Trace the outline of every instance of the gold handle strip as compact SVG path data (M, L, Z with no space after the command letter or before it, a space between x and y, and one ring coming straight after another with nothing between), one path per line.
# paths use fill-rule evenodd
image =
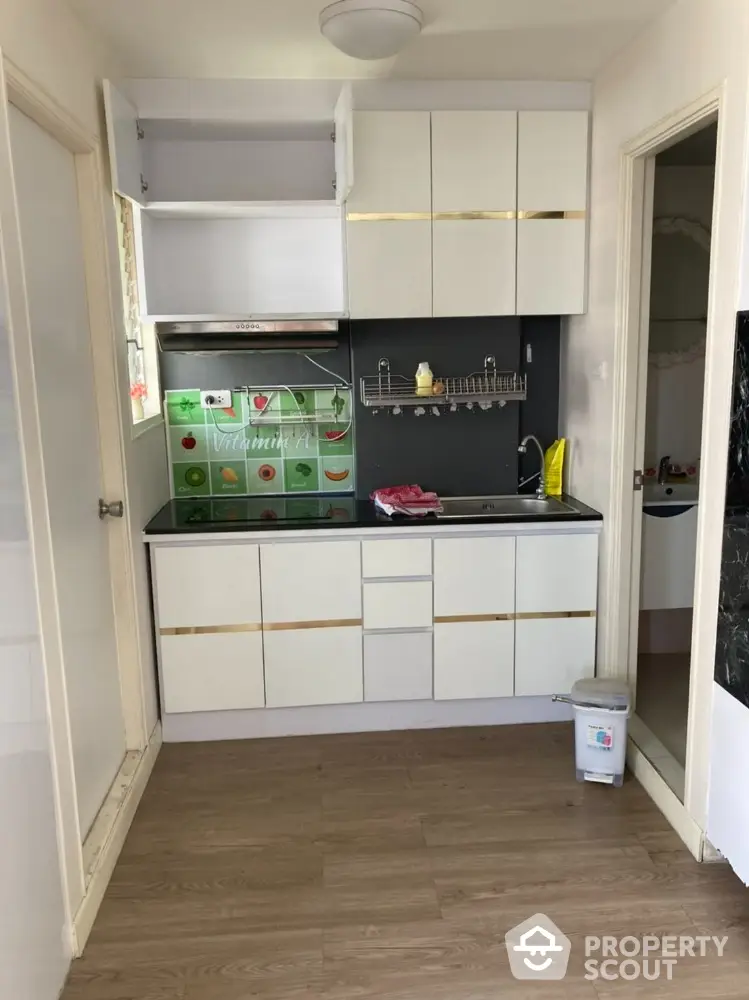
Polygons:
M518 219L522 221L545 220L578 220L585 219L587 214L585 210L579 211L523 211L517 213Z
M514 618L514 614L474 614L470 615L462 615L438 616L434 618L434 624L461 623L470 622L474 623L481 622L510 621Z
M434 624L487 622L498 621L512 621L546 619L557 619L590 618L596 617L596 611L567 611L562 612L513 613L501 614L483 614L438 616L433 618Z
M511 221L516 219L517 213L514 211L465 211L435 212L432 217L436 221L478 220L507 220Z
M518 613L514 616L517 621L528 620L557 619L571 619L596 618L596 611L566 611L564 612L542 612Z
M280 631L347 627L355 627L362 626L364 620L358 619L319 620L315 621L263 623L263 631Z
M226 625L165 628L160 628L160 635L165 636L181 636L198 635L221 634L232 634L258 632L262 630L262 625L259 623L250 623L246 624Z
M431 221L432 217L432 212L351 212L346 215L347 222L372 222L395 221Z

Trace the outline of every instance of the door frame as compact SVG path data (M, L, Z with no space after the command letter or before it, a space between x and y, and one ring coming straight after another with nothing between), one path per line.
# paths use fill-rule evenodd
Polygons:
M602 650L606 674L620 677L625 663L630 683L636 682L636 648L639 590L641 525L636 525L633 483L639 427L638 415L645 402L642 367L647 334L643 337L644 323L649 320L649 302L644 301L649 274L652 233L652 192L654 172L647 159L717 118L716 179L713 209L713 247L710 264L705 390L701 453L703 470L720 448L726 448L730 410L730 391L719 396L719 405L713 402L717 382L726 376L715 364L717 345L728 318L735 327L735 304L719 302L716 287L721 168L726 140L723 125L726 92L724 84L649 128L622 148L618 246L619 252L614 348L612 441L610 479L612 486L604 572L609 583L604 599ZM718 582L709 578L704 556L710 514L707 508L723 504L724 476L718 493L706 474L700 480L697 551L684 806L687 814L704 832L709 772L711 711ZM713 656L704 655L712 647Z
M102 880L86 861L79 820L63 656L53 564L52 543L36 390L30 319L22 253L22 243L13 172L8 109L13 104L75 155L84 262L101 453L102 485L106 498L128 500L126 487L122 390L117 365L117 336L106 233L102 154L99 140L0 52L0 235L6 291L11 359L17 401L31 550L34 562L43 653L60 859L67 922L73 953L80 953L103 892ZM109 553L116 645L127 750L151 757L142 672L140 666L133 567L133 542L127 516L108 525ZM106 831L99 860L106 884L114 864L106 851L120 836L113 828ZM96 499L92 497L92 518Z

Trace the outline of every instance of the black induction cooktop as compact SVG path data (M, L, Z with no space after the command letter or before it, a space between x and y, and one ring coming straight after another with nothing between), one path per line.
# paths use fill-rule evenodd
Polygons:
M192 529L204 526L206 530L215 530L220 526L237 529L241 525L255 525L259 522L323 522L352 523L356 518L356 498L349 496L290 497L248 497L205 499L174 499L163 511L171 523L162 527L167 530Z

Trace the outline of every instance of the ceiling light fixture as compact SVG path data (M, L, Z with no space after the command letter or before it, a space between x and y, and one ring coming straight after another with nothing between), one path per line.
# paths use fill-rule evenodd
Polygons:
M320 31L331 43L346 54L355 58L367 60L388 58L397 54L411 41L419 35L423 24L423 13L417 5L409 0L339 0L327 7L320 13Z

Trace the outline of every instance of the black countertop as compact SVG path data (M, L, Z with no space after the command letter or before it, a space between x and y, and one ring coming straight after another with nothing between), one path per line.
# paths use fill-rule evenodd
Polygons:
M572 512L560 511L554 514L525 515L521 518L505 515L455 520L441 520L432 515L422 517L386 516L378 512L370 500L361 500L348 496L332 495L309 497L257 497L172 499L145 526L144 535L184 534L345 528L352 529L380 528L392 525L434 528L440 526L467 524L590 521L602 521L602 514L566 494L560 499L576 509Z

